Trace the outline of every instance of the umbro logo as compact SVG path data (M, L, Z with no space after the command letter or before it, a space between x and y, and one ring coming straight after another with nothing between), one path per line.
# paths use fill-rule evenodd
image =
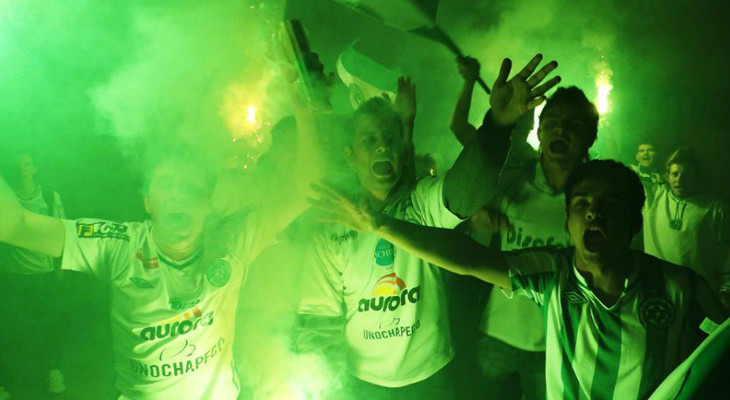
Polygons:
M572 291L565 291L562 296L565 300L566 301L571 304L582 304L587 302L587 300L580 292Z
M154 288L154 284L153 284L146 280L141 278L133 277L129 277L130 281L138 288L143 289L150 289Z

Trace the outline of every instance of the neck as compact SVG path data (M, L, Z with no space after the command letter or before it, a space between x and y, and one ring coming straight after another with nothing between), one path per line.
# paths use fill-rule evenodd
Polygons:
M390 194L386 192L372 191L365 189L363 191L363 195L370 205L377 209L382 209Z
M577 164L573 162L558 160L549 160L542 156L540 160L544 172L549 185L556 191L560 191L564 189L565 185L570 174Z
M623 291L624 287L624 283L632 268L631 255L630 250L623 252L614 256L598 260L587 260L576 253L575 260L576 267L581 274L586 280L589 286L594 293L605 305L609 306L615 303Z
M180 261L194 254L200 246L200 238L189 241L185 240L177 241L171 241L160 235L157 230L153 230L152 234L157 248L167 257L174 261Z
M37 184L33 178L29 177L30 178L23 178L18 187L16 192L18 196L26 198L31 196L36 193L37 188Z

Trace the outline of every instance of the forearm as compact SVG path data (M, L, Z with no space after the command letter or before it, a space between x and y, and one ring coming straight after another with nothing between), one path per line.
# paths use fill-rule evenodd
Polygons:
M459 93L454 111L452 115L450 127L451 130L462 145L465 145L476 137L477 129L468 122L474 87L474 82L467 82L465 81Z
M402 249L428 262L460 275L473 276L481 280L509 289L511 288L506 260L501 252L492 250L479 244L467 236L454 230L421 226L382 215L375 224L375 233Z
M24 210L13 190L9 187L2 177L0 177L0 210L3 210L0 213L0 241L7 242L14 234L22 224L24 215Z
M482 124L478 130L477 137L482 148L490 155L500 157L504 156L505 159L510 147L510 136L513 129L514 125L505 126L498 123L493 116L490 109L485 115Z

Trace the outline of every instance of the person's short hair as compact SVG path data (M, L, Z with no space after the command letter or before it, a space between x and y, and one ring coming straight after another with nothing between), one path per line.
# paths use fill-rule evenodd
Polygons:
M679 164L684 166L688 168L693 171L698 172L697 170L699 166L699 161L694 152L690 147L686 146L679 146L667 159L665 166L667 173L669 170L671 165L675 164Z
M354 131L360 118L367 117L375 117L387 120L391 120L398 128L400 133L403 134L403 128L400 117L390 101L382 97L373 97L362 103L354 113L351 120L350 131L352 136L351 139L354 139ZM352 144L352 140L350 140L350 144Z
M588 126L589 139L591 144L595 142L597 135L599 119L599 114L595 105L590 101L582 90L575 86L568 87L560 87L548 98L542 111L541 110L540 118L556 104L569 104L577 108Z
M201 151L190 145L184 144L175 144L170 146L164 146L156 148L147 152L144 162L144 169L142 174L143 182L143 192L147 193L152 178L157 167L164 165L178 165L192 168L201 173L204 177L209 194L212 194L217 184L218 172L217 166L212 157L206 155Z
M565 190L566 211L569 209L574 189L579 183L587 179L595 179L608 183L613 187L627 199L629 210L631 227L636 231L641 227L642 221L642 211L645 201L645 195L644 188L639 178L635 172L621 163L611 160L594 160L578 166L573 170L566 181Z

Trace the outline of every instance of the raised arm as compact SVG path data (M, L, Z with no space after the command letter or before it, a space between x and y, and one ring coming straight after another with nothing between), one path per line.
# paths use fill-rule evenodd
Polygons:
M535 72L543 57L538 54L516 75L512 79L508 80L511 69L511 62L508 58L503 61L499 74L494 84L490 100L491 109L485 117L484 122L477 135L477 139L467 144L446 176L444 186L445 201L451 211L463 217L471 215L495 194L501 168L507 157L510 145L510 134L515 124L522 116L545 100L544 94L560 81L560 77L555 77L542 84L547 75L557 67L557 62L553 61L542 67L539 71Z
M464 81L459 93L455 107L451 117L450 129L460 143L464 146L476 138L477 130L468 120L471 106L474 87L479 74L480 65L476 59L469 57L457 57L458 70Z
M61 219L35 214L24 209L11 189L4 180L0 176L0 222L0 241L15 246L42 253L54 257L62 256L65 234L63 223Z
M337 189L327 184L316 184L312 186L319 195L319 199L310 199L310 203L320 211L322 220L347 225L360 232L372 232L389 241L398 247L428 262L458 274L471 276L507 289L511 289L506 258L501 252L492 250L479 244L464 234L453 230L421 226L389 217L375 212L365 203L358 205Z

